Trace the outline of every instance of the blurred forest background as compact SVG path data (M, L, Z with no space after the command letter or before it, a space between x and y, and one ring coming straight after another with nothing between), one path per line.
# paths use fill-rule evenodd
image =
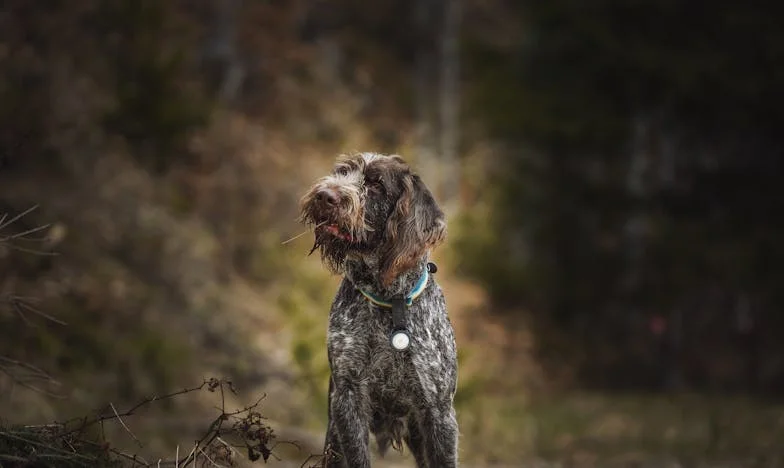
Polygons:
M337 154L359 150L403 154L423 175L450 216L450 239L435 255L460 345L461 373L456 405L461 426L461 458L475 466L532 466L533 461L593 466L784 466L784 288L784 147L784 32L781 7L771 1L699 3L670 1L348 0L4 0L0 5L0 355L0 423L42 424L89 413L110 403L119 408L214 377L229 377L240 392L230 402L240 406L267 395L260 408L282 439L299 440L301 453L281 446L279 466L299 466L309 453L319 452L326 411L325 319L337 282L308 254L310 236L280 245L304 229L296 223L298 199L312 180L328 171ZM122 427L108 427L114 445L163 457L192 442L215 406L214 398L186 395L126 421L145 446L140 450Z

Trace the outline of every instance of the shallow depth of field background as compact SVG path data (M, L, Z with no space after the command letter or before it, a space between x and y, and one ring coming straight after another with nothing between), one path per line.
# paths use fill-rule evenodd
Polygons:
M87 415L109 403L124 409L147 397L189 387L211 377L231 379L238 391L226 405L243 406L266 394L260 409L281 440L297 440L300 450L281 444L270 466L297 466L320 449L326 416L327 369L325 334L327 311L339 279L328 274L309 252L312 235L281 244L304 230L296 221L298 199L313 180L327 172L338 153L371 151L402 154L422 175L449 216L449 240L434 254L460 347L460 381L456 401L461 431L461 459L469 466L784 466L784 242L784 112L784 31L774 2L577 1L383 0L190 0L6 0L0 4L0 218L0 376L0 425L41 424ZM140 448L116 421L105 426L112 445L156 459L192 443L214 416L215 394L198 392L159 403L125 421L144 446ZM388 465L414 462L393 453ZM43 224L48 228L14 238Z

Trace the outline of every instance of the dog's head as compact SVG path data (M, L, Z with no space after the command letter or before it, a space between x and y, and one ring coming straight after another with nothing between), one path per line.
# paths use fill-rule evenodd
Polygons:
M415 266L428 250L440 244L446 237L446 225L443 213L422 181L399 156L370 153L363 153L339 158L331 174L318 180L301 199L301 221L315 228L314 250L319 249L324 263L333 271L342 273L347 255L375 256L382 284L388 285L400 274Z

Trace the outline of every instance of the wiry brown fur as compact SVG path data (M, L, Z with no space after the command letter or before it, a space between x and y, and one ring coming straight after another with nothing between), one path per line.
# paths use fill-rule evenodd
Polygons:
M325 467L370 468L369 433L374 434L381 454L390 446L408 446L419 468L452 468L457 466L457 443L458 429L453 403L457 380L457 351L442 292L432 275L421 295L407 308L407 325L412 345L404 351L393 350L389 342L392 320L389 310L374 305L361 294L360 290L384 299L409 294L421 276L429 259L429 251L444 240L446 233L444 215L425 186L400 157L363 153L340 158L332 174L319 180L302 199L302 221L315 228L314 250L318 249L325 264L344 278L330 310L327 342L330 367L329 418L325 445Z
M318 180L300 200L301 221L312 227L317 227L323 221L322 217L328 218L356 240L355 245L348 245L330 238L329 234L316 230L314 249L318 249L326 266L335 273L343 273L344 262L351 249L361 251L373 243L374 250L381 252L381 281L388 287L397 275L413 266L421 256L444 241L446 236L446 227L442 212L421 180L397 154L389 156L372 153L342 155L338 160L332 173ZM381 220L377 213L367 215L365 201L369 194L366 182L368 177L379 177L388 184L387 193L395 197L394 210ZM337 190L341 198L336 214L324 217L314 200L319 192L325 189Z
M401 182L403 186L403 192L396 204L395 209L386 226L386 243L381 264L381 277L383 284L389 284L402 272L412 268L427 251L437 246L445 240L446 234L446 225L440 210L427 210L421 207L429 205L435 207L435 202L430 194L426 189L418 176L409 172L402 175Z

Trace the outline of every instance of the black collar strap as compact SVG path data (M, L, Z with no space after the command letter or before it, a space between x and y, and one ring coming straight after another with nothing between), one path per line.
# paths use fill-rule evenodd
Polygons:
M373 295L358 288L359 292L363 294L370 302L380 307L391 309L392 314L392 332L390 335L390 343L393 348L399 351L407 350L410 345L410 335L407 329L407 311L408 307L425 289L429 278L429 274L435 273L438 269L434 263L428 262L419 280L415 286L413 291L406 296L396 296L388 300L384 300Z
M408 348L410 344L410 336L407 327L407 305L405 299L402 297L398 296L390 300L392 315L392 332L390 336L390 343L393 348L399 351L402 351Z

